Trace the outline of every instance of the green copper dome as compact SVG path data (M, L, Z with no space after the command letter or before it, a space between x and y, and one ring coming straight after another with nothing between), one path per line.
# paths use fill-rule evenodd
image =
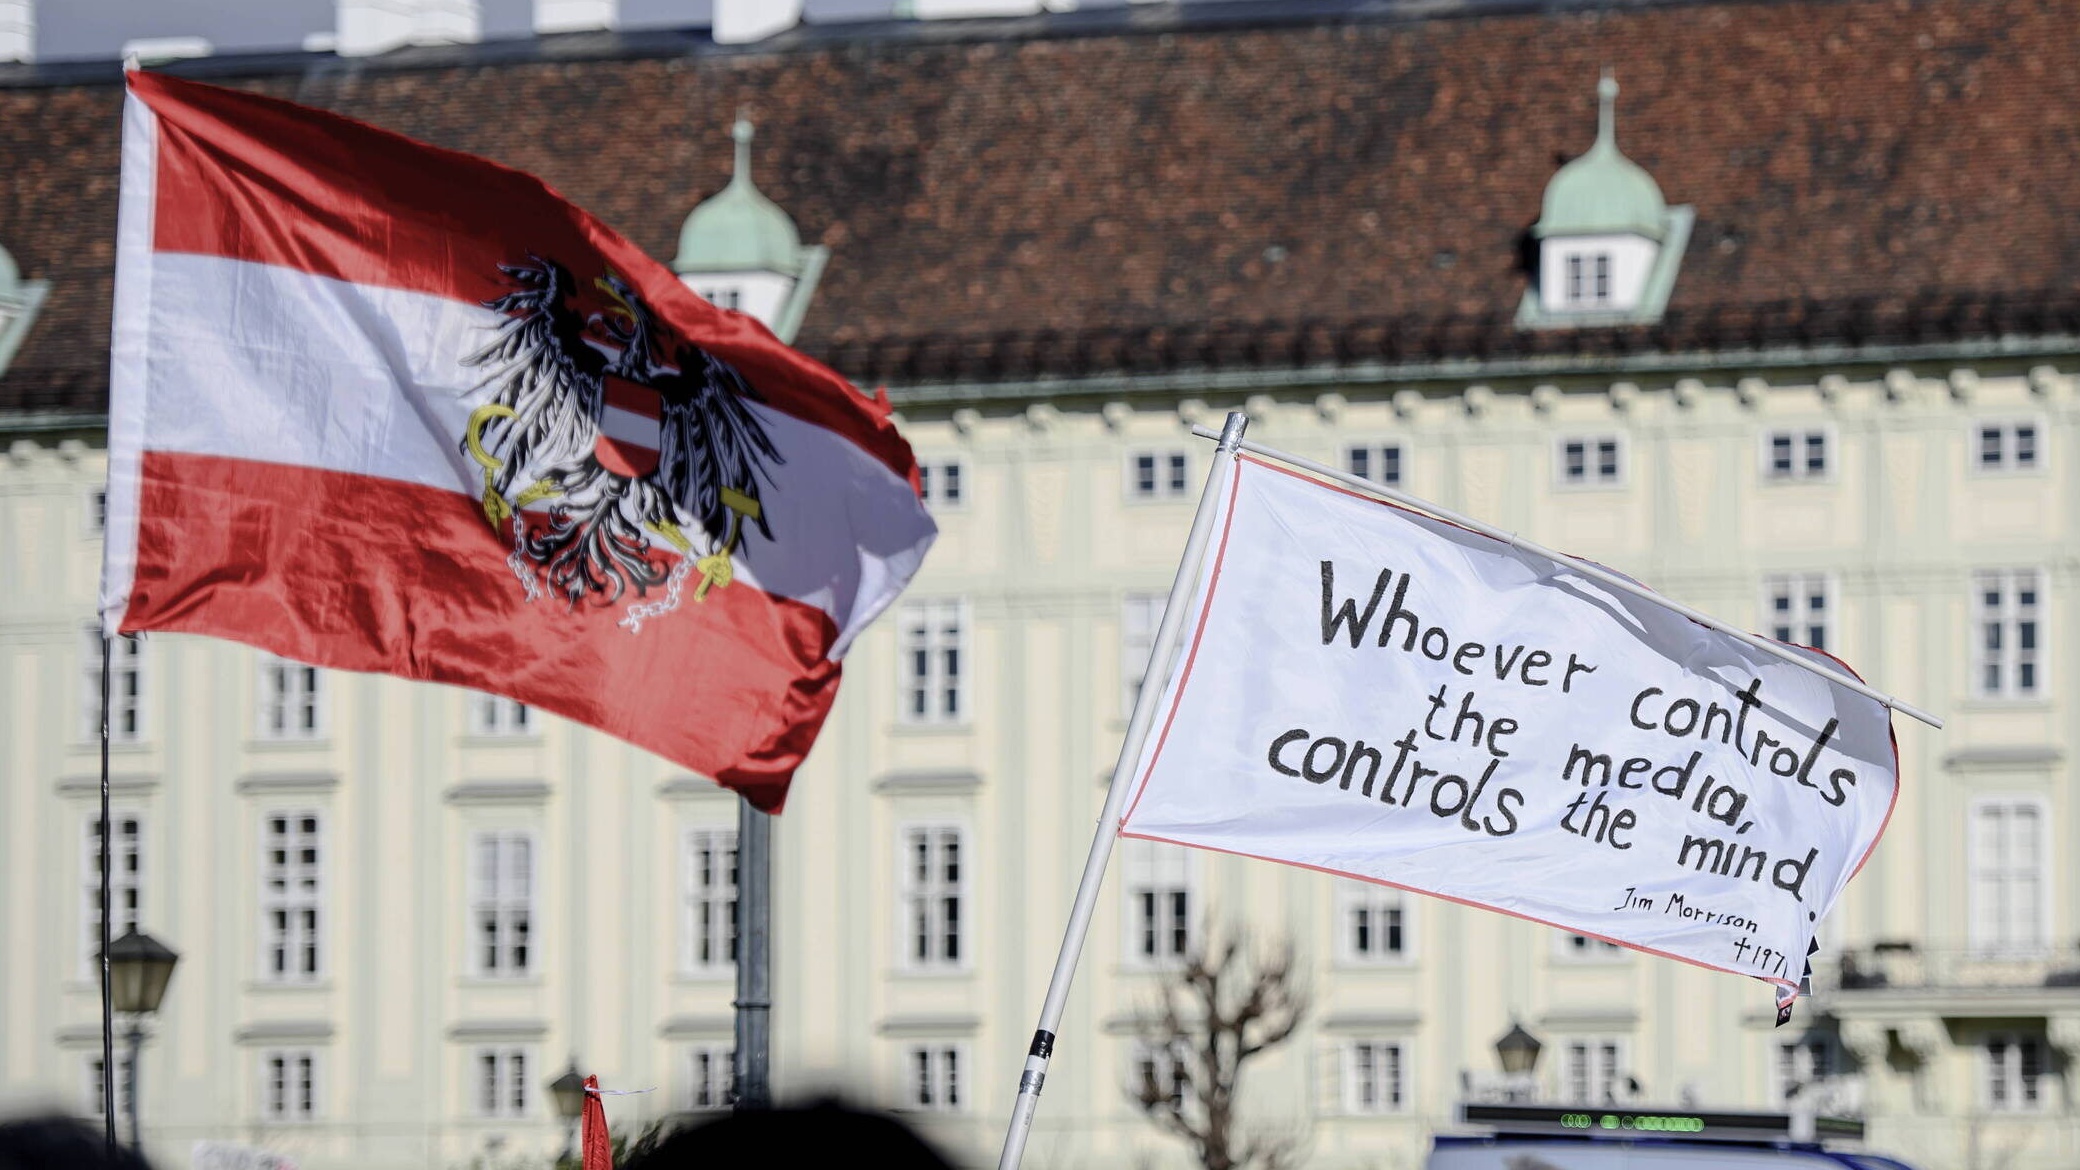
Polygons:
M1563 166L1546 187L1541 217L1533 232L1539 238L1563 235L1634 234L1661 241L1666 229L1667 206L1661 191L1650 175L1620 152L1615 143L1614 106L1618 85L1607 73L1599 83L1600 114L1598 139L1589 151Z
M750 143L754 132L750 123L740 117L731 131L736 142L734 175L724 190L699 205L686 219L680 235L679 250L672 267L678 272L772 271L797 276L802 263L799 233L789 215L757 190L750 177Z

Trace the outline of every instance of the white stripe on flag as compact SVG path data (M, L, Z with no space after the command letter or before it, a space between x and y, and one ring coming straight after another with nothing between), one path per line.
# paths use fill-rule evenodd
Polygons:
M659 420L608 404L603 407L600 422L601 433L610 439L654 451L660 449L661 429Z

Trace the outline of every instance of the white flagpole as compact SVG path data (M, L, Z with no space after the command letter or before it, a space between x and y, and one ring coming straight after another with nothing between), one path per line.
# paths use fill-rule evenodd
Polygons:
M1171 660L1187 621L1185 612L1206 544L1210 538L1216 506L1247 424L1246 415L1231 411L1217 436L1219 442L1154 642L1149 665L1124 738L1029 1051L999 1163L999 1170L1015 1170L1020 1164L1070 988L1118 830L1118 823L1133 771L1154 718L1164 681L1155 674L1155 667Z
M1250 441L1237 441L1238 448L1282 462L1508 543L1514 548L1551 561L1612 588L1647 601L1733 637L1742 642L1937 729L1944 727L1940 719L1891 695L1881 692L1842 672L1828 668L1775 643L1675 601L1600 566L1558 552L1501 529L1401 491L1312 460ZM1219 440L1225 451L1229 442L1226 430L1219 432L1196 425L1192 433L1199 437Z

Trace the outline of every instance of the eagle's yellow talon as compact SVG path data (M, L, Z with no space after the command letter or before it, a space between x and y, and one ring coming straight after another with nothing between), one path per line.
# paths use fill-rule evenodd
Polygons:
M715 553L696 561L696 567L702 574L702 579L693 596L697 602L703 601L712 587L725 587L733 581L733 566L728 553Z
M499 495L495 488L487 484L482 500L482 507L487 521L494 530L498 530L506 520L512 517L514 511L503 497Z
M692 544L675 523L669 520L658 520L645 523L646 527L669 542L683 554L690 552Z
M561 487L553 480L545 478L528 487L514 502L512 507L521 508L540 500L562 495Z

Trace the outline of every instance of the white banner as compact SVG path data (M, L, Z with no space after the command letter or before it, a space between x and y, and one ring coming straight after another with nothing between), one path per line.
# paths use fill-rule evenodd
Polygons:
M1884 706L1673 612L1491 539L1246 456L1238 459L1208 551L1180 655L1141 758L1123 833L1299 865L1473 904L1779 985L1781 1001L1800 981L1813 932L1878 839L1897 795L1897 762Z

